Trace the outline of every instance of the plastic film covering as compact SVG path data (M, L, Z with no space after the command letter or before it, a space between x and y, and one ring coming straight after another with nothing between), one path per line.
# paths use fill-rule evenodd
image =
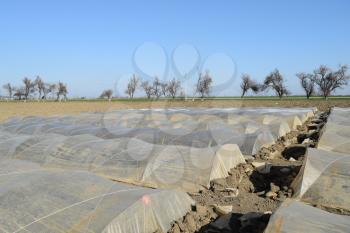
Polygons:
M286 199L282 204L272 216L264 233L332 233L346 233L350 232L350 217L330 213L308 205L307 204L290 199Z
M189 191L197 191L203 186L208 187L212 179L226 177L230 169L245 161L237 145L231 144L227 144L215 147L205 148L198 148L182 146L157 145L148 143L134 138L103 139L92 135L86 135L68 136L53 134L43 134L31 136L27 135L18 139L18 135L7 133L8 139L0 143L0 160L15 159L32 162L37 164L44 168L54 168L86 170L111 179L144 186L177 189Z
M268 146L274 143L279 137L283 136L296 127L313 114L312 109L198 109L169 109L165 110L122 110L104 113L87 113L76 116L54 117L42 118L44 117L27 117L22 119L18 118L8 121L0 126L3 131L19 134L33 134L52 133L70 136L86 134L90 134L104 139L125 138L135 138L149 143L161 145L172 145L187 146L199 148L205 148L218 146L226 144L237 144L244 155L249 155L256 154L261 147Z
M295 192L295 197L312 204L335 209L344 209L350 211L350 158L349 154L345 154L315 149L308 149L307 155L303 165L296 179L292 184L292 186Z
M158 190L128 185L108 180L85 171L71 171L56 169L38 169L37 165L33 163L13 160L9 160L0 162L0 232L11 232L26 233L30 232L53 233L71 232L82 233L122 233L129 232L142 233L167 232L170 228L173 221L183 216L190 210L193 200L185 193L178 191L172 191Z
M155 126L162 127L180 127L182 122L186 125L197 125L201 123L203 127L208 127L207 122L220 121L225 124L230 124L241 123L242 121L253 120L260 123L266 124L286 122L290 128L294 128L302 123L309 117L313 115L313 109L258 109L169 109L159 110L155 109L151 110L121 110L103 113L86 113L78 115L61 117L59 116L42 118L36 117L15 118L7 122L7 126L19 127L18 123L38 124L42 123L49 124L59 123L59 125L85 124L97 126L106 125L110 126L139 127ZM20 127L15 130L17 131L24 127Z
M350 108L334 108L331 113L328 119L326 126L324 127L324 131L319 141L318 148L326 150L344 153L349 153L350 149Z
M255 123L246 123L231 129L225 128L213 127L209 130L201 130L191 131L184 129L172 129L164 130L157 128L134 128L136 129L120 128L108 129L88 126L81 126L77 125L73 126L66 126L54 128L44 133L37 133L36 135L51 133L69 136L75 136L87 134L90 135L105 139L128 138L132 138L153 144L162 145L175 145L199 148L204 148L213 147L226 144L237 144L241 150L243 154L249 155L254 154L263 146L268 146L274 143L277 138L287 132L288 126L284 127L280 125L260 126ZM27 135L32 133L28 132L23 132ZM50 126L41 126L45 128Z

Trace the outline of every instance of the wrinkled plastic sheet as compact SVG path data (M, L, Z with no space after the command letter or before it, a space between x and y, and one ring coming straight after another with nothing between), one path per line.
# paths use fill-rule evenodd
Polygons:
M17 160L0 161L0 232L37 233L37 232L48 233L74 232L81 233L121 233L130 232L141 233L166 232L171 227L171 223L185 215L190 209L193 201L186 193L172 190L159 190L133 186L108 180L85 171L78 171L55 169L43 169L34 163Z
M350 216L346 216L334 214L325 211L291 199L288 199L282 203L282 204L276 211L272 216L269 221L268 225L264 232L265 233L346 233L350 232Z
M292 185L295 193L295 197L312 204L335 209L342 209L350 211L350 155L329 151L309 148L303 165L297 177Z
M7 133L8 139L0 142L0 160L15 159L32 162L46 168L52 167L57 168L86 170L108 178L129 183L158 188L166 188L179 189L189 191L198 191L200 188L209 186L211 180L218 178L226 177L230 169L245 161L237 145L231 144L227 144L217 147L203 148L199 148L180 146L158 145L152 144L136 139L102 139L92 135L87 135L67 136L54 134L26 135L20 137Z
M314 112L309 109L197 109L186 110L181 109L170 109L166 110L122 110L105 113L86 113L75 116L53 117L27 117L22 119L18 118L13 119L1 125L0 128L3 131L20 134L30 134L53 133L69 136L89 134L106 139L121 138L135 138L149 143L163 145L178 145L203 148L228 144L234 144L238 145L242 153L246 155L256 154L260 148L269 146L275 142L279 137L283 136L303 122L306 118L311 116Z
M326 150L344 153L349 153L350 149L350 108L334 108L328 118L326 125L323 130L323 133L320 139L318 144L318 148Z

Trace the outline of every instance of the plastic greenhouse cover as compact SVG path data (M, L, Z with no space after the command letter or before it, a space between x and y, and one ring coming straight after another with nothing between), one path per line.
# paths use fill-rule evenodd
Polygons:
M308 205L304 203L296 201L291 199L286 199L272 216L269 221L268 225L264 232L265 233L333 233L346 233L350 232L350 216L346 216L334 214L330 213Z
M256 110L250 109L194 109L190 111L179 109L166 110L122 110L105 113L87 113L76 116L56 117L28 117L21 119L17 118L6 123L2 124L1 128L5 131L28 134L53 133L67 135L67 136L85 134L90 134L107 139L128 137L129 138L136 138L151 143L163 145L181 145L201 148L221 145L229 143L238 145L243 154L249 155L254 154L263 146L269 146L279 137L284 135L301 123L301 121L296 115L296 109L272 109L268 110L260 109ZM299 114L309 115L313 112L309 109L301 109ZM260 115L265 112L271 115Z
M218 178L226 177L230 169L245 161L237 145L229 144L216 147L206 148L197 148L181 146L165 146L152 144L136 139L121 138L115 139L103 139L90 135L66 136L54 134L44 134L32 136L27 135L19 138L15 133L5 141L0 142L0 160L17 158L16 159L38 163L42 167L53 167L57 168L87 170L99 175L120 181L147 186L176 189L180 189L188 191L197 191L203 186L209 187L210 180Z
M57 169L39 169L37 165L29 162L14 160L0 161L0 232L26 233L30 232L55 233L67 232L86 233L123 233L127 232L144 233L152 233L158 231L165 232L170 228L173 221L183 216L190 210L193 200L185 193L178 191L168 191L132 186L108 180L85 171L69 171Z
M326 150L340 152L345 153L349 153L350 149L350 108L334 108L331 113L328 119L326 126L324 127L324 131L319 141L318 148Z
M3 128L3 131L19 134L37 134L52 133L70 136L89 134L105 139L122 138L135 138L149 143L163 145L178 145L203 148L227 144L237 144L241 150L243 154L249 155L254 154L263 146L268 146L275 142L277 138L284 135L289 132L289 128L286 124L260 125L254 122L246 122L231 128L226 125L212 123L209 129L205 130L203 129L199 130L188 128L174 128L170 129L160 128L139 128L111 127L107 128L88 125L64 125L40 123L36 123L32 124L28 123L22 124L20 123L16 124L16 128L10 126Z
M307 155L303 165L296 179L292 184L292 186L295 192L295 197L312 204L335 209L342 209L350 211L350 155L316 149L308 149Z
M161 121L182 122L188 120L192 120L193 122L202 121L210 121L214 119L220 119L224 121L230 120L236 117L243 117L246 119L255 118L260 121L264 121L263 119L267 119L271 116L278 121L283 121L287 117L298 117L303 123L306 118L313 115L313 109L303 109L297 108L293 109L287 108L281 108L261 109L257 108L253 109L241 108L235 109L165 109L131 110L120 110L103 113L85 113L78 115L62 117L55 117L41 118L48 123L52 121L62 123L66 122L72 124L82 123L93 124L101 124L102 121L126 122L130 121L130 125L141 122L163 122ZM21 120L32 122L36 120L37 123L41 122L40 119L34 119L31 117L26 117ZM9 123L19 123L22 118L17 118L10 121Z

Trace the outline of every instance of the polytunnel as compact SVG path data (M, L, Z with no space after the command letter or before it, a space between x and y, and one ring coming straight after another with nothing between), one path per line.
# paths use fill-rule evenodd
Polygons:
M308 203L333 209L343 209L350 212L350 154L345 154L309 148L301 170L292 184L296 198Z
M349 153L350 149L350 108L334 108L328 118L326 126L324 128L323 133L320 139L318 144L318 148L326 150L344 153Z
M237 145L231 144L227 144L215 147L205 148L198 148L182 146L156 145L132 138L102 139L92 135L86 135L68 136L53 134L27 135L19 137L17 134L7 134L8 138L0 144L0 160L9 159L17 159L36 163L45 168L55 167L56 168L86 170L105 177L116 180L151 187L162 188L181 189L187 191L198 191L202 186L209 187L210 181L217 178L226 177L230 169L245 161Z
M177 123L187 122L196 126L198 122L205 123L211 122L214 120L219 120L227 124L238 123L245 121L254 120L261 123L268 124L272 122L287 122L291 129L302 122L307 118L313 115L313 109L260 109L256 109L216 109L212 110L206 109L194 109L186 110L182 109L150 110L120 110L103 113L83 113L78 115L61 117L56 116L43 118L44 117L31 117L17 118L7 123L12 124L23 122L26 123L43 123L80 124L98 125L105 124L109 126L137 127L158 126L177 126Z
M268 225L264 232L265 233L334 233L346 233L350 232L350 216L346 216L334 214L308 205L304 203L294 200L290 199L286 199L271 217L269 221Z
M250 109L241 110L237 109L231 110L207 110L203 109L199 110L187 111L174 109L166 112L163 111L127 110L104 113L84 113L76 116L54 117L26 117L21 120L17 118L9 121L1 125L1 129L4 131L21 134L32 134L53 133L69 136L89 134L106 139L119 138L136 138L144 141L150 143L162 145L175 145L188 146L202 148L228 144L237 144L244 155L249 155L256 154L261 147L270 145L276 141L279 137L283 136L300 123L294 111L289 112L285 109L277 111L276 109L268 111L261 109L254 110ZM260 110L264 113L272 115L264 115L258 114ZM300 112L308 113L306 109Z
M66 232L87 233L123 233L128 232L143 233L166 232L170 229L172 222L184 216L191 208L193 201L186 193L173 190L160 190L134 186L108 180L85 171L78 171L40 168L34 163L15 160L0 161L0 232L24 233L29 232L56 233Z
M174 128L170 129L160 128L122 128L124 127L106 128L89 125L61 125L58 123L53 124L39 123L32 124L30 123L21 124L21 123L16 124L16 128L8 126L3 128L3 131L18 134L35 135L46 134L59 134L67 136L71 136L88 134L105 139L126 138L135 138L149 143L161 145L172 145L187 146L199 148L204 148L228 144L237 144L244 155L256 154L261 147L270 145L275 142L277 138L289 131L288 126L279 124L275 125L262 125L252 122L246 122L239 125L231 126L226 126L219 124L211 124L209 129L203 130L192 130L189 128Z

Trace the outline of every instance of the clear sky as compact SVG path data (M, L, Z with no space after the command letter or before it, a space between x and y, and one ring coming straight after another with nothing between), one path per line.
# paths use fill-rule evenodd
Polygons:
M32 78L40 74L48 82L61 81L68 83L70 96L84 96L91 97L99 95L102 90L108 88L115 88L120 96L131 73L136 72L145 78L156 75L162 78L169 78L186 73L194 79L193 67L211 71L218 88L215 94L224 95L237 95L240 73L247 73L257 80L261 80L273 69L278 68L287 80L287 84L293 94L302 94L295 73L302 71L310 72L322 63L336 69L340 63L350 65L350 0L284 1L279 0L233 1L159 1L116 1L62 0L58 1L36 0L3 0L0 4L0 85L9 82L19 86L21 78L26 76ZM342 94L350 94L350 88L348 87L337 93Z

